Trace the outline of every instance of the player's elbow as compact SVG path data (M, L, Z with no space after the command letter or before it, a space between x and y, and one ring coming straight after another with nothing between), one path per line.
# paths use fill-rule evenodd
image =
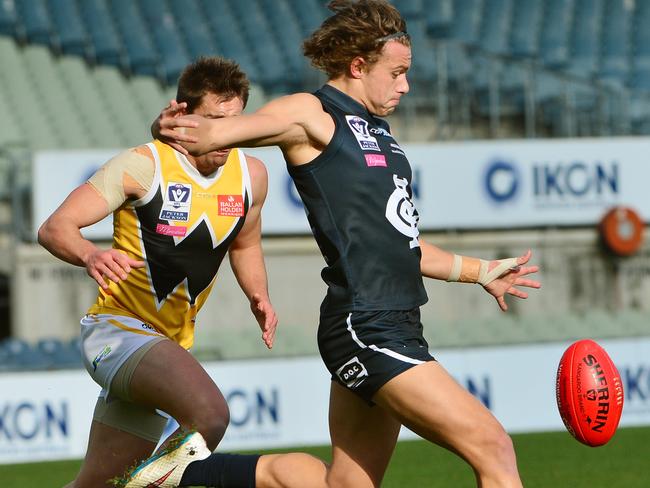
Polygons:
M39 228L37 234L37 239L39 244L44 247L47 247L47 243L50 242L51 234L51 226L49 217Z

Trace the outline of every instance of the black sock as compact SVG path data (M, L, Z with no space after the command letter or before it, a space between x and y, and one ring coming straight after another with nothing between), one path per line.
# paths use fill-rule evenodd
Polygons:
M255 472L257 463L260 455L244 455L221 453L214 453L205 459L192 462L186 468L180 481L180 486L200 486L220 488L255 488Z

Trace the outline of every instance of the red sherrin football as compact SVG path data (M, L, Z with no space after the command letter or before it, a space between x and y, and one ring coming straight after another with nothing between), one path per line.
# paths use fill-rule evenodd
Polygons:
M593 340L585 339L573 343L564 353L559 364L556 380L556 395L559 412L567 429L577 440L586 445L594 447L606 444L614 434L618 426L623 407L624 392L619 373L606 351Z

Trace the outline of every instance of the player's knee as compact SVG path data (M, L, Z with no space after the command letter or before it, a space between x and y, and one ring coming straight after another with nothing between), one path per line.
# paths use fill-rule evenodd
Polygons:
M329 485L327 482L327 465L321 460L315 457L305 453L289 453L287 454L278 454L264 455L259 459L256 470L256 476L257 486L305 486L311 488L327 488L336 485ZM307 484L305 480L309 480Z
M214 450L224 436L230 421L230 415L227 405L213 405L208 408L201 409L195 416L193 424L196 429L201 433L210 449Z
M484 457L483 470L493 471L505 474L513 474L517 472L516 461L516 457L513 442L511 438L503 428L499 426L493 430L487 438L484 445L481 450L486 456Z
M380 486L381 483L381 479L373 481L372 477L365 473L358 473L353 470L338 470L335 472L329 472L327 479L327 484L328 488L374 488Z

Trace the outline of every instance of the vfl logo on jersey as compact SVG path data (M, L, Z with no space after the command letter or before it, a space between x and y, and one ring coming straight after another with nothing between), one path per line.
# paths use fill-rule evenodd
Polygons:
M408 182L406 178L401 178L394 174L393 181L395 185L395 189L389 198L387 203L385 216L393 226L401 233L411 239L409 243L411 249L419 246L418 238L419 232L417 225L419 220L419 216L407 190Z
M223 216L240 217L244 217L244 203L242 195L218 195L218 215Z
M366 369L356 356L339 368L336 373L340 380L349 388L356 388L368 377L368 373Z
M346 115L346 120L353 134L357 140L362 150L366 150L381 151L376 138L370 135L368 128L368 122L360 117L351 115Z
M159 218L162 220L181 221L189 221L189 212L191 204L192 186L179 183L169 182L167 185L167 190L165 194L164 199Z

